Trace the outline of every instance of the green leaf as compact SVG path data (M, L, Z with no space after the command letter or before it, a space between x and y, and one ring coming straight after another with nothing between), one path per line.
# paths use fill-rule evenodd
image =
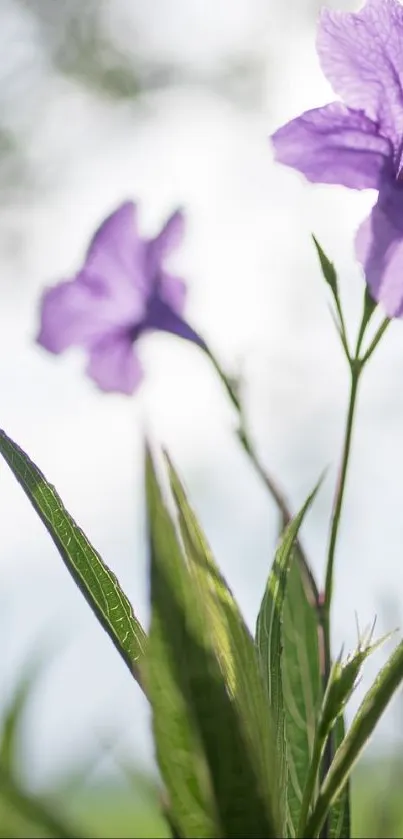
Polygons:
M338 283L337 274L333 264L328 258L315 236L312 233L312 238L317 251L323 276L330 288L335 299L338 300Z
M386 635L375 643L371 643L373 629L360 638L356 650L343 661L341 654L333 664L331 669L320 715L319 732L324 742L339 715L343 713L344 709L354 690L363 665L368 656L377 649L383 643L390 638L390 634Z
M261 779L261 788L270 799L270 809L275 821L279 821L278 803L280 791L277 782L277 765L274 753L274 734L271 717L268 713L266 689L262 679L254 641L244 621L239 608L224 578L218 568L195 515L189 504L184 490L172 464L167 457L171 488L176 502L180 529L187 559L194 575L203 604L208 613L209 626L212 631L215 650L238 711L244 737L254 761L258 761L258 774Z
M365 329L377 307L378 303L371 296L367 285L365 285L364 298L364 308L363 317L362 328Z
M377 724L383 712L403 679L403 640L391 655L387 663L381 670L360 706L351 726L335 755L327 775L323 783L313 811L307 825L305 835L311 837L317 837L331 807L345 788L354 765Z
M350 365L351 362L350 353L345 323L338 287L338 280L336 271L333 264L328 258L314 235L311 235L319 258L323 277L330 288L334 299L337 315L332 310L332 316L334 321L346 356Z
M287 583L283 612L282 638L283 642L282 673L287 751L287 789L288 835L296 835L304 788L313 753L316 728L323 694L320 668L319 645L319 621L317 605L312 588L307 590L306 585L309 580L300 561L299 554L295 551L292 558Z
M329 828L329 839L350 839L351 833L350 794L350 783L349 780L340 795L335 801L330 810L328 818ZM337 750L343 741L345 736L345 726L344 715L340 714L337 719L334 727L333 734L334 749Z
M286 768L287 764L286 743L286 728L284 702L282 669L283 647L283 634L282 627L284 606L286 597L287 579L299 531L305 515L313 500L318 488L317 486L299 513L285 529L277 549L258 616L256 631L256 643L263 676L265 680L276 733L276 746L279 764L280 789L286 790ZM287 802L282 800L281 805L288 824L290 820L286 811Z
M117 578L108 567L66 510L59 496L53 486L49 484L43 474L22 449L6 435L4 431L0 431L0 451L52 538L64 563L103 627L122 656L125 662L138 681L139 675L139 664L144 654L147 639L144 631L133 613L131 604L119 585Z
M179 505L178 513L184 537L182 542L167 511L150 456L147 456L147 492L150 527L152 614L148 659L146 663L146 682L153 710L153 721L159 764L169 795L171 817L180 835L193 837L278 836L278 824L270 808L277 793L277 777L263 683L260 676L253 643L236 606L204 543L200 543L193 528L197 524L188 506L177 478L171 467L171 478Z

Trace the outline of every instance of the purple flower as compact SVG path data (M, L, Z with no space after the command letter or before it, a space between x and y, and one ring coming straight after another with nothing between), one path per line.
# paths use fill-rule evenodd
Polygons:
M382 303L389 317L403 316L403 6L396 0L369 0L357 14L323 10L320 17L317 39L317 47L322 69L337 95L343 100L307 112L279 129L272 137L277 160L300 171L312 182L339 184L355 189L378 189L378 200L370 215L359 228L356 239L356 253L365 270L367 283L372 297Z
M125 202L104 221L91 241L83 267L75 277L45 291L41 306L41 325L37 341L49 351L58 354L72 346L79 346L85 349L89 358L87 373L103 391L114 391L130 394L136 389L142 377L142 369L134 349L135 341L148 330L159 330L170 332L204 347L204 342L182 317L187 289L183 281L164 270L164 260L183 238L184 217L179 211L172 215L156 238L149 240L141 238L138 231L136 206L131 202Z

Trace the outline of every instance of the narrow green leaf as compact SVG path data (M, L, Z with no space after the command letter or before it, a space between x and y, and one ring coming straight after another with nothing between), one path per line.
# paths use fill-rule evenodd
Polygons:
M117 648L133 675L138 679L140 661L144 655L146 640L145 632L134 615L131 604L119 585L117 578L108 567L66 510L54 487L47 481L43 474L22 449L6 435L4 431L0 431L0 454L2 455L44 524L55 544L64 563L103 627Z
M350 795L350 782L348 781L340 795L335 801L330 810L328 818L329 830L329 839L350 839L351 832ZM335 752L339 747L345 738L345 726L344 715L342 714L337 717L333 732L334 744Z
M344 789L355 763L377 724L383 712L403 679L403 640L397 647L381 670L360 706L352 724L336 753L327 775L323 783L312 814L308 822L305 835L309 837L317 837L330 808Z
M371 296L367 285L365 285L364 298L364 303L363 324L361 327L365 329L377 307L378 303Z
M328 258L315 236L312 233L312 237L319 259L323 276L332 291L334 297L338 300L338 283L337 274L333 264Z
M257 763L256 773L260 779L261 791L270 801L270 811L273 815L273 820L280 823L279 807L280 791L278 785L273 726L267 707L267 697L259 666L257 654L253 639L244 621L239 608L224 578L218 569L204 534L189 503L179 478L172 464L167 457L171 488L177 505L180 529L186 555L206 611L216 653L229 690L236 707L243 737L253 763Z
M193 683L196 678L195 667L200 667L200 656L189 658L189 651L188 602L192 601L194 619L198 619L198 607L175 529L163 499L150 455L146 456L146 480L151 568L151 591L152 611L147 660L143 661L143 675L153 711L153 728L159 767L168 792L170 824L175 824L175 832L182 836L203 837L223 836L216 811L209 770L196 720L190 711Z
M305 515L313 500L318 488L317 486L299 513L284 531L276 552L274 562L268 580L266 589L258 615L256 631L256 643L263 676L265 680L276 733L276 746L279 764L280 789L286 789L286 768L287 764L286 743L286 725L285 718L282 669L283 645L282 631L283 611L286 595L287 579L298 534ZM286 811L287 803L284 799L281 804L288 825L291 819Z
M337 330L347 359L350 365L351 361L347 333L338 287L338 280L336 271L333 264L328 258L314 235L312 237L320 262L323 277L330 288L334 299L336 312L332 311L332 316Z
M236 644L229 628L230 620L224 607L223 584L209 558L198 554L190 557L180 539L166 509L150 457L147 457L147 491L150 525L152 611L149 654L146 666L146 681L153 709L153 721L159 764L169 794L171 818L181 836L220 837L238 836L273 837L279 835L270 810L270 789L262 788L261 766L250 745L253 738L254 718L243 719L243 704L237 698L244 690L245 674L239 672L238 656L233 652ZM264 695L263 686L256 663L258 697ZM195 570L199 561L204 568ZM276 775L271 781L273 787L277 781ZM266 721L262 733L269 729Z
M390 638L390 634L386 635L375 643L371 644L372 630L360 639L357 647L352 654L347 657L345 661L342 660L342 653L332 665L321 711L319 727L321 737L325 740L334 725L337 718L343 711L355 688L363 665L368 656L377 649L383 643Z
M313 753L316 729L322 698L322 687L319 651L319 623L317 605L312 600L312 590L307 592L305 587L307 580L297 552L294 552L288 577L283 612L283 623L282 636L283 642L282 673L287 751L287 790L288 836L296 835L304 788Z

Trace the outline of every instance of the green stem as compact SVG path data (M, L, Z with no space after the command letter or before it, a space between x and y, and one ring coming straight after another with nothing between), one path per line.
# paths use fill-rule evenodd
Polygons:
M390 322L388 318L384 320L364 355L360 357L361 348L367 326L369 321L366 303L364 303L364 311L355 349L355 356L349 358L350 374L350 393L343 448L339 476L334 501L330 532L326 572L324 601L321 609L320 620L323 634L324 652L324 689L326 689L331 667L331 634L330 619L333 590L334 563L342 510L351 449L352 436L357 400L359 382L364 367L378 345ZM332 734L327 740L322 770L322 776L327 775L333 756ZM323 836L327 834L327 827L325 827Z
M386 330L390 323L391 322L389 318L385 318L374 337L368 349L365 353L361 360L361 364L363 365L367 362L378 345Z
M353 426L357 401L358 386L362 368L361 362L355 360L351 366L351 377L350 394L343 449L339 477L334 503L331 525L326 574L324 606L323 610L325 618L325 633L328 633L329 616L333 591L333 583L334 561L342 509L351 448ZM325 644L328 648L328 638L325 638Z
M340 472L335 497L331 525L326 572L325 593L323 608L323 625L325 649L325 659L330 665L330 613L333 590L334 562L344 496L351 447L352 435L357 399L358 387L362 371L378 345L390 322L389 317L383 321L365 354L360 359L360 352L368 320L365 315L365 306L364 314L359 331L354 358L350 358L350 394Z
M215 369L229 397L239 416L239 426L237 430L238 437L245 451L249 457L259 475L275 501L283 519L284 525L290 522L292 517L286 501L276 482L272 477L262 466L250 438L246 427L244 415L240 400L228 378L223 371L217 360L211 351L207 348L207 354Z
M335 497L331 525L326 573L324 602L320 611L320 621L323 633L324 661L323 688L326 690L331 668L331 634L330 619L333 588L334 562L342 509L351 448L353 426L357 401L358 385L363 365L356 359L350 362L351 378L350 395L340 472ZM329 770L333 757L333 737L331 733L327 739L325 750L321 775L323 780ZM361 344L363 335L360 331L357 343L357 357ZM322 836L328 836L328 825L326 823Z
M315 788L317 777L325 742L323 736L319 736L319 727L316 732L314 746L308 774L304 790L300 813L297 836L301 839L305 836L306 823L308 821L310 806L314 798Z
M245 420L242 404L234 388L229 379L225 374L216 358L209 348L205 346L205 350L231 401L237 412L239 420L239 425L237 429L237 436L245 452L248 456L259 476L274 500L281 515L281 529L283 529L293 518L285 497L279 488L277 483L262 465L249 435ZM305 572L309 576L310 586L317 604L319 601L319 595L316 584L307 559L300 544L298 542L299 556Z

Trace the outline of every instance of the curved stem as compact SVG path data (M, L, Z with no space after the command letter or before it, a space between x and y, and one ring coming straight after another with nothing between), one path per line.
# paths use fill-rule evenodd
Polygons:
M351 448L353 426L357 401L358 385L363 365L359 362L355 361L351 367L351 377L350 394L341 463L338 482L334 502L329 542L326 575L324 605L323 609L326 619L330 610L333 591L333 579L334 561L344 495Z
M239 426L237 432L238 437L245 451L248 455L259 475L265 484L277 505L285 524L289 523L292 517L286 501L276 482L272 477L262 466L251 441L246 427L242 405L233 385L223 371L217 360L209 348L207 348L206 352L216 371L227 393L239 416Z
M281 525L282 529L292 521L292 514L285 497L274 478L262 465L250 437L245 421L244 413L241 401L235 389L230 380L225 374L216 358L209 348L205 345L204 349L215 369L231 401L237 412L239 420L239 425L237 429L237 436L245 452L248 456L256 471L274 500L281 516ZM311 591L317 605L319 601L319 593L307 559L301 546L297 542L301 561L305 573L308 577Z
M360 361L363 366L369 359L376 348L391 321L388 317L386 317L379 328L372 341L369 347Z

